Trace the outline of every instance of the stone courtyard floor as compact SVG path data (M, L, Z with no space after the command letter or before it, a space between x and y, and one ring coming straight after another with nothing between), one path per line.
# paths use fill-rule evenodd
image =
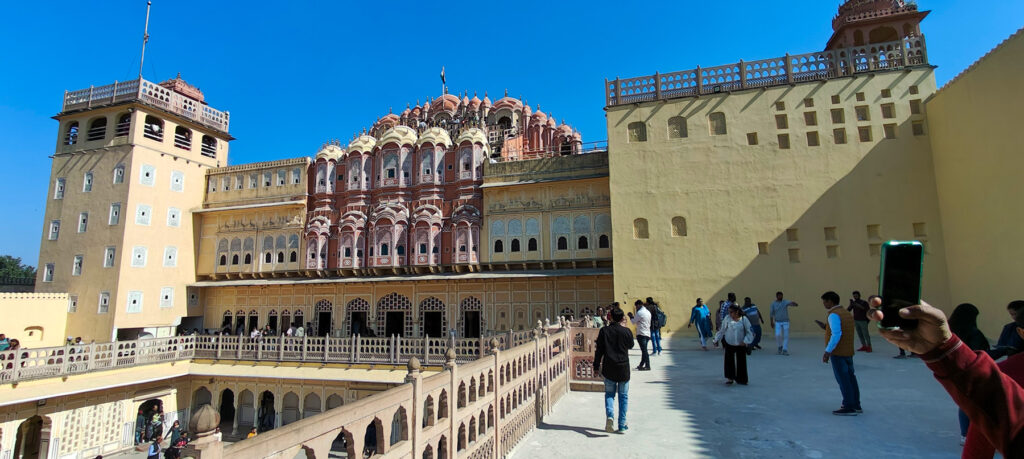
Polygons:
M791 339L789 356L777 355L773 337L768 334L762 344L765 349L748 358L750 386L724 386L722 348L702 352L696 339L678 339L666 344L664 354L652 357L650 372L632 371L626 435L604 433L603 393L572 392L563 397L544 420L544 425L524 438L510 456L516 458L680 458L699 457L732 458L957 458L961 452L956 406L918 358L894 359L898 349L874 335L874 353L859 353L853 358L865 413L852 417L832 416L831 411L839 408L842 399L830 366L821 362L824 345L823 338ZM632 366L639 364L639 350L631 353Z

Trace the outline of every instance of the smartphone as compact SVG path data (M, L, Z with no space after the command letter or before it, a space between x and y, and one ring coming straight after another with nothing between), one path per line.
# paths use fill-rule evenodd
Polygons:
M902 308L920 303L921 285L923 262L923 245L917 241L889 241L882 246L881 256L880 291L883 316L880 327L890 329L900 329L909 330L917 327L917 320L902 319L897 312Z

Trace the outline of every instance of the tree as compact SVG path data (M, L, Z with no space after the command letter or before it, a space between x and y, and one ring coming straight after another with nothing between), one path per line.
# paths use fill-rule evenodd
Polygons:
M36 274L36 269L35 267L23 264L21 258L8 255L0 256L0 277L21 278L35 278Z

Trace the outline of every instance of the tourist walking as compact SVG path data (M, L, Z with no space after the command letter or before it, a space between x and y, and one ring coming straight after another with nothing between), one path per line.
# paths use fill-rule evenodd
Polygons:
M630 367L628 351L634 347L634 338L632 333L628 328L623 326L624 312L619 308L613 308L610 313L610 323L599 331L595 344L595 352L593 365L594 373L603 375L605 387L605 405L606 419L605 430L610 433L614 431L615 414L614 410L615 398L618 397L618 432L623 433L627 430L626 416L628 405L628 391L630 376Z
M776 342L778 349L777 354L784 355L789 355L788 349L790 322L788 311L788 307L797 307L798 303L784 299L784 293L780 291L776 293L776 301L771 304L770 311L770 323L775 332Z
M750 345L751 348L759 350L763 348L759 345L762 337L762 326L764 323L763 317L755 304L753 304L750 297L745 297L742 309L743 313L747 318L751 324L754 335L753 341Z
M645 306L642 300L637 300L635 303L636 313L635 317L631 312L629 315L631 321L636 327L636 339L641 349L641 361L636 369L639 371L646 371L650 370L650 360L647 345L651 339L651 314Z
M859 291L852 291L853 298L850 300L850 304L847 310L852 312L856 330L858 337L862 345L857 351L860 352L872 352L871 340L869 330L869 320L867 314L869 307L868 303L862 299Z
M749 346L754 338L751 324L747 317L743 315L742 308L734 304L729 308L729 317L715 336L714 343L716 348L721 341L725 349L724 372L727 386L736 382L742 385L748 385L748 378L746 362Z
M170 428L169 433L170 445L174 445L178 443L178 441L181 437L181 432L179 420L175 420Z
M820 321L815 321L825 330L826 346L822 359L823 363L831 363L834 374L842 394L842 406L837 410L833 411L833 415L846 416L852 416L862 413L859 388L853 365L854 345L853 333L854 327L853 318L849 311L839 305L840 301L839 295L833 291L828 291L821 296L823 306L828 311L827 320L827 326Z
M703 302L701 298L697 298L696 304L691 310L691 316L687 328L689 328L696 323L696 325L701 344L701 348L707 352L707 339L711 337L713 333L709 308Z
M654 302L652 297L647 297L645 303L646 307L651 314L651 330L652 354L656 355L660 355L662 351L661 340L661 330L665 325L667 317L656 302Z
M972 304L968 303L964 303L957 306L949 317L949 327L952 332L959 337L964 344L974 351L990 351L990 345L988 340L983 333L977 328L977 317L980 311ZM965 413L961 408L958 413L961 437L961 444L965 443L968 430L971 422Z
M723 324L724 320L728 315L728 311L725 305L726 301L720 299L718 309L716 312L715 321L715 331L720 330Z
M153 441L149 447L147 459L159 459L161 448L162 437L158 436L153 439Z

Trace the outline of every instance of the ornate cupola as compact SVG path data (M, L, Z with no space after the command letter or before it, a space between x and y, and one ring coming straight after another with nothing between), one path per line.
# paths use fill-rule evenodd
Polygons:
M905 0L848 0L839 6L837 15L833 19L833 34L827 44L826 49L835 49L896 41L908 37L921 35L920 23L931 11L919 11L916 2Z

